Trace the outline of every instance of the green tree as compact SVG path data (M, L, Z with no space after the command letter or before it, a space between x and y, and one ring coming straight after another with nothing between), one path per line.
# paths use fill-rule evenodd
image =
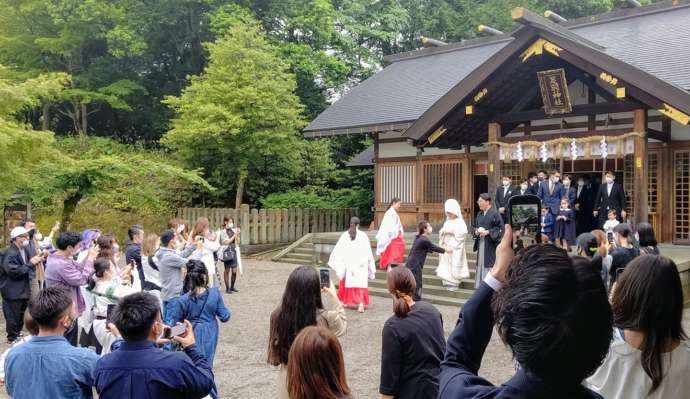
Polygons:
M189 166L202 169L213 185L227 193L234 187L236 207L241 204L245 191L245 183L250 188L262 184L267 184L286 176L294 176L299 165L298 139L297 130L304 125L301 115L302 107L294 93L296 86L294 76L289 73L276 48L268 43L257 22L241 22L233 25L221 40L207 45L209 53L209 63L202 75L192 77L190 84L179 97L169 97L164 101L175 110L177 116L172 122L172 129L163 137L162 142L182 158ZM267 174L255 174L256 169L264 170Z

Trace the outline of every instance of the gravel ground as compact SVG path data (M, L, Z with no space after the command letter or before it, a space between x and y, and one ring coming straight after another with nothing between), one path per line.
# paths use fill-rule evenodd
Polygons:
M265 399L275 397L274 383L278 372L266 363L266 352L270 313L279 302L287 278L294 265L252 260L245 260L245 274L238 279L237 287L241 292L225 296L225 300L232 313L231 321L221 326L221 334L215 361L214 370L220 396L224 398ZM348 332L341 340L344 350L348 382L357 398L377 398L380 366L381 330L386 319L392 314L391 300L372 296L372 303L364 315L348 309ZM480 374L496 384L507 380L514 370L509 353L494 334L486 353ZM451 332L457 317L457 308L437 306L443 315L446 334ZM2 339L1 350L6 350L4 331L0 331ZM0 327L4 330L4 321Z

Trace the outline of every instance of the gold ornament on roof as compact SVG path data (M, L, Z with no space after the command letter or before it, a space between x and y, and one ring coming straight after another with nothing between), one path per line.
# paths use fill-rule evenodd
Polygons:
M542 55L545 51L555 56L560 57L560 52L564 50L552 43L540 38L533 43L530 47L521 54L522 62L524 62L528 59L534 55Z
M688 125L690 122L690 116L675 108L665 103L663 104L664 108L658 110L658 111L668 117L684 125Z

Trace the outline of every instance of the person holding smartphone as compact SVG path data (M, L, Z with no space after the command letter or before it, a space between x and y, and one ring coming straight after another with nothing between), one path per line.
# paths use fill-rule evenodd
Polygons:
M612 258L610 270L611 284L614 285L619 275L631 261L640 255L640 250L633 245L632 240L633 233L629 224L625 223L621 223L613 229L615 246L610 253Z

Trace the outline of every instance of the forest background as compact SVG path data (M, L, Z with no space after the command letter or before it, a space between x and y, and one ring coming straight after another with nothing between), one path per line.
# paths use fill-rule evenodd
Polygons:
M509 10L520 5L539 12L549 9L569 19L627 6L624 0L119 0L0 0L0 204L32 202L44 230L56 218L75 228L109 225L119 233L135 221L158 226L180 206L234 207L244 202L257 207L357 207L366 224L370 220L373 201L373 171L345 167L350 158L371 144L371 137L359 135L305 140L299 130L347 90L382 68L382 56L420 48L422 35L451 43L478 36L477 26L483 23L507 32L514 29Z

